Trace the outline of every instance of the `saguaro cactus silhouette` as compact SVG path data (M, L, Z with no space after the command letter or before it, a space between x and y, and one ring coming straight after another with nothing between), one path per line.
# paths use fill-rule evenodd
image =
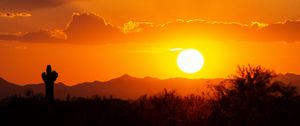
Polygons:
M42 78L45 84L45 98L48 100L52 100L50 101L54 100L54 83L56 80L58 76L58 73L56 71L52 71L51 65L47 65L46 72L43 72L42 74Z

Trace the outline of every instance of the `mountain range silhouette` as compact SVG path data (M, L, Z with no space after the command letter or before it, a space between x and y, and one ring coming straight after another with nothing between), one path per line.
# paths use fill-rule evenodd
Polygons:
M129 99L134 99L139 97L143 95L152 95L162 91L165 89L170 90L175 90L178 94L185 95L196 93L200 93L206 89L207 89L209 85L214 85L219 83L225 79L220 78L216 79L197 79L175 78L165 79L163 80L151 77L138 78L125 74L117 78L112 79L108 81L100 82L102 81L85 82L77 84L73 86L69 86L63 83L56 83L54 89L56 98L60 99L64 99L69 96L76 97L90 97L94 95L105 96L111 96L116 98ZM22 86L10 82L0 77L0 99L10 96L15 95L24 95L28 91L33 91L33 93L40 93L44 94L44 84L41 83L37 84L29 84ZM300 87L300 75L290 73L285 74L280 74L273 80L281 81L287 84L290 84Z

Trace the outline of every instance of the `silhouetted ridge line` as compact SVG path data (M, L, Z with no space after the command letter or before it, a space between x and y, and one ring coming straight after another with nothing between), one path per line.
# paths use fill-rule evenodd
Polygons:
M89 97L94 95L98 95L102 96L103 95L107 96L112 95L117 98L127 99L136 98L142 95L147 94L152 94L160 91L164 89L164 88L177 90L179 94L187 94L186 92L194 93L199 89L206 88L208 84L217 84L226 79L195 79L177 78L161 79L150 77L138 78L130 76L121 76L111 80L100 82L102 81L95 81L79 83L72 86L68 86L68 84L56 83L54 88L55 92L55 98L61 99L65 99L67 95L79 97ZM25 94L28 90L32 90L36 94L41 94L39 93L45 94L45 86L43 83L35 84L28 84L24 86L17 85L13 83L5 83L8 81L0 81L0 99L13 95L21 94ZM286 82L284 83L288 84L293 81L292 85L299 87L300 77L299 75L294 76L297 78L291 80L290 76L286 76L287 74L282 74L284 75L279 75L275 78L276 80ZM125 80L121 78L132 78ZM121 90L125 88L127 90Z
M0 77L0 85L3 84L10 84L10 82L9 82L4 79Z

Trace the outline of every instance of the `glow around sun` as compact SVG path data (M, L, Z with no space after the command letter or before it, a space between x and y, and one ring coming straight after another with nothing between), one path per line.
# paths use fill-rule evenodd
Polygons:
M182 51L181 51L179 55L178 56L177 60L177 64L182 71L186 73L191 74L198 72L203 67L204 63L204 58L203 56L198 50L194 49L186 49Z

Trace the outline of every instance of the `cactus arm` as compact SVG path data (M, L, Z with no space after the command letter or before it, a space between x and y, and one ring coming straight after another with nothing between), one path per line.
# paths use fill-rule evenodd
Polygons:
M47 81L47 77L45 72L42 73L42 78L45 83Z
M52 74L52 80L55 81L56 81L57 77L58 77L58 73L55 71L53 71Z

